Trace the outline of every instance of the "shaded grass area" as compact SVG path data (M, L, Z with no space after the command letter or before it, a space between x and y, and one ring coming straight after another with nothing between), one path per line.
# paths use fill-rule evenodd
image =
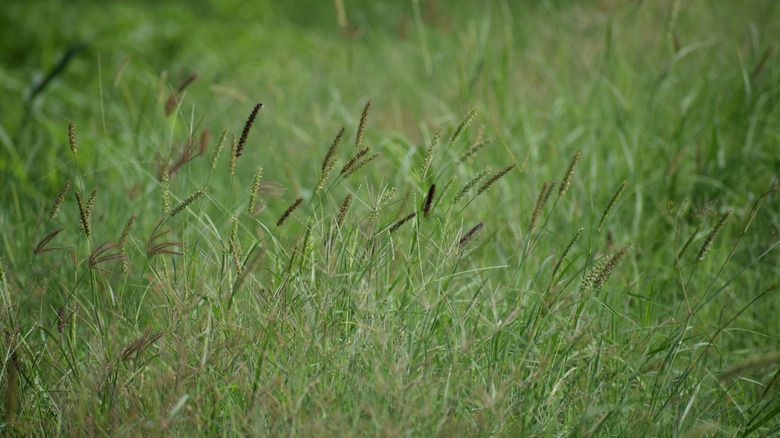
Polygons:
M66 7L45 2L10 5L0 19L0 84L1 199L4 433L130 435L137 433L299 435L508 435L745 436L777 433L777 283L778 61L772 49L779 11L770 1L740 6L690 2L540 2L534 5L378 1L344 5L346 23L338 21L337 2L244 3L238 2L76 4ZM67 179L73 181L54 219L51 207ZM264 104L250 128L244 124L257 102ZM342 126L345 134L328 152ZM245 151L235 151L246 132Z

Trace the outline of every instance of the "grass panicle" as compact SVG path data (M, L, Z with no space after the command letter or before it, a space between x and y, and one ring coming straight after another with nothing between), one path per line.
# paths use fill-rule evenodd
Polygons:
M262 166L258 166L254 176L252 188L250 195L250 198L248 208L248 214L251 216L253 213L256 200L257 192L259 188L262 175L262 170L263 170Z
M427 150L422 169L421 170L421 181L425 181L426 178L431 165L435 149L439 141L441 133L441 129L438 129L434 135L430 145Z
M345 163L342 168L340 173L347 176L352 173L353 168L360 159L371 149L367 147L360 150Z
M607 218L609 214L628 185L628 181L623 181L612 197L604 211L600 220L597 228L597 232L600 231Z
M377 202L374 208L369 215L369 220L373 221L377 218L379 211L381 211L395 194L397 191L397 189L395 186L384 192Z
M417 214L416 212L413 212L399 220L393 225L391 226L389 230L391 233L395 232L398 228L407 222L414 218Z
M459 240L458 245L460 247L462 247L468 243L476 233L478 233L484 226L484 222L482 221L472 228Z
M74 315L80 307L78 303L71 306L64 304L59 308L58 314L58 321L57 328L59 333L63 333L68 324L72 319Z
M120 250L124 256L121 262L121 268L123 273L127 275L128 269L127 257L126 248L126 242L129 236L130 231L134 224L138 215L132 214L125 226L119 240L119 244Z
M236 135L235 134L232 136L231 147L231 152L229 164L229 173L234 176L236 164L237 158L237 150L238 144Z
M89 238L91 234L89 219L89 213L86 207L81 194L78 190L73 190L76 197L80 215L80 228L84 231L87 238Z
M228 128L224 128L221 135L219 140L216 146L210 162L209 170L209 174L213 173L222 150L223 149L225 140L228 132Z
M92 192L85 205L87 216L89 219L91 216L92 208L93 208L96 197L98 190L97 188L94 188Z
M60 210L62 204L72 184L72 180L68 179L58 194L56 198L54 203L51 208L49 214L50 219L52 220L56 219Z
M516 163L507 166L495 174L493 176L480 186L477 192L477 196L488 190L493 185L500 179L514 168L516 167Z
M170 213L170 183L169 172L167 168L162 169L161 190L161 198L162 214L166 215Z
M248 118L245 124L239 141L237 146L235 150L235 156L236 158L240 157L243 153L248 136L249 132L252 127L260 109L264 107L263 104L258 102L253 109Z
M368 100L363 110L357 131L355 144L356 146L356 150L360 150L362 146L362 141L365 128L367 120L369 114L372 101Z
M277 223L277 227L281 226L287 219L294 210L302 203L303 199L304 198L297 198L294 202L294 203L290 205L280 218L278 219Z
M326 154L321 167L322 172L325 173L328 168L332 166L332 161L334 161L336 151L340 142L345 131L343 126L331 144Z
M602 271L605 267L610 261L612 255L608 255L599 260L599 261L596 265L592 267L586 276L585 276L580 285L580 292L584 292L590 290L593 286L596 280L599 276Z
M427 193L423 208L423 217L428 217L430 213L433 200L435 195L436 187L435 183L432 183Z
M492 171L492 167L493 166L489 165L473 177L458 191L453 199L453 203L456 203L463 199L468 192L486 176Z
M337 224L338 228L341 228L348 212L352 199L352 194L348 194L345 198L341 206L338 216L337 220Z
M76 156L77 154L77 145L75 133L75 126L74 122L70 121L68 125L68 137L70 149L73 155Z
M381 155L381 152L377 152L364 159L360 161L349 169L343 176L348 177L354 174L368 163L377 158Z
M733 211L729 210L722 215L716 224L711 230L705 238L704 242L700 248L697 256L697 260L699 261L703 260L706 254L709 250L716 236L720 232L724 225L726 221L732 212Z
M449 143L450 146L454 144L460 137L476 115L479 111L479 107L473 107L460 122L450 138Z
M562 265L566 257L572 248L582 235L584 228L580 227L562 253L552 272L552 278L554 282L556 276Z
M566 192L570 186L573 175L576 167L580 159L581 155L581 150L577 150L574 155L567 170L566 174L565 174L558 191L559 196L563 196Z
M33 252L36 255L46 252L51 251L70 248L71 247L62 247L64 246L45 248L58 234L64 230L64 228L59 228L42 238L34 247ZM37 236L37 229L36 231L36 238Z
M164 231L160 231L160 227L164 224L166 218L162 217L154 228L146 245L146 252L149 257L151 257L162 254L182 256L184 253L173 248L182 248L186 247L186 244L182 242L167 242L155 243L155 241L169 232L169 230Z
M116 242L105 242L93 250L88 259L88 266L91 268L107 274L119 277L117 274L100 267L98 265L106 262L115 261L121 261L124 259L124 255L122 251L111 253L109 252L121 247L120 243Z
M617 252L606 258L607 261L601 270L599 270L598 274L593 281L592 285L594 289L601 289L609 277L626 254L630 248L629 246L625 246L618 250Z
M170 213L170 217L173 217L179 214L186 208L193 203L205 195L209 188L206 186L194 192L175 206L173 210Z
M543 210L545 204L548 198L548 195L550 191L550 183L545 182L542 187L536 202L529 224L528 229L528 234L532 233L536 226Z
M141 336L135 338L121 351L120 355L121 361L135 360L139 358L146 350L163 336L163 332L159 330L152 332L150 328L147 328Z

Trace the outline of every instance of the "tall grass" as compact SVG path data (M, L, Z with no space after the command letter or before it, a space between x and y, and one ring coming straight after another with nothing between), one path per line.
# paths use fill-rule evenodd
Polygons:
M96 56L97 66L81 64L26 101L27 118L3 118L0 271L4 435L221 435L602 436L769 436L779 431L777 336L771 325L777 303L777 158L773 103L777 94L777 60L762 49L773 34L760 12L737 10L728 22L719 7L631 4L601 12L586 6L498 4L483 11L449 9L443 2L415 3L410 11L379 1L359 7L337 2L312 9L333 20L330 29L302 32L294 22L304 19L278 6L274 12L287 21L268 48L281 65L252 64L272 85L252 85L241 71L220 84L214 59L200 65L204 72L161 73L153 64L167 62L164 46L158 60ZM300 92L313 70L284 55L292 49L313 55L328 83ZM223 24L202 22L180 8L161 9L194 29L200 24L216 38ZM753 34L724 37L704 32L712 22ZM224 57L248 54L251 40L237 38ZM376 67L386 56L410 60L395 72ZM80 81L94 85L87 95L71 85ZM578 23L584 27L560 34L552 29ZM778 13L767 3L758 3L765 16ZM739 48L724 60L724 47L735 43ZM129 6L129 14L154 18Z

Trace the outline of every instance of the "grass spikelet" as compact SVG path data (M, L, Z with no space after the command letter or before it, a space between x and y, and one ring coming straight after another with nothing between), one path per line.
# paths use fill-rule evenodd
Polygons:
M516 167L516 163L514 163L508 166L507 166L498 172L494 175L487 181L481 185L477 192L477 196L486 191L496 182L510 171L515 167Z
M580 227L562 253L552 272L552 278L554 282L556 275L565 259L571 249L581 236L585 228Z
M64 230L64 227L54 231L41 239L35 247L34 246L33 253L36 255L46 252L61 249L65 249L70 247L57 247L45 248L58 234ZM37 235L37 228L36 230L36 237Z
M253 124L258 113L260 108L264 107L263 104L258 102L253 109L249 116L242 132L242 134L237 147L235 151L235 156L236 158L240 157L243 153L244 149L248 136L250 130Z
M362 160L353 166L346 172L345 177L348 177L356 173L357 171L368 163L381 155L381 152L377 152L366 158Z
M133 214L128 221L125 226L119 240L120 250L123 256L121 263L121 268L123 273L127 275L128 269L127 258L125 244L126 246L126 241L129 236L130 229L132 228L137 217L137 215Z
M331 162L328 167L324 170L318 182L314 191L315 194L319 192L324 186L328 179L332 171L335 167L335 163Z
M210 175L214 170L219 157L223 148L226 137L228 132L228 128L224 128L220 138L216 146L210 164L209 171Z
M465 197L466 193L478 183L489 173L492 171L492 166L489 165L472 178L458 191L453 199L453 204L458 202Z
M333 141L327 152L322 164L321 168L323 173L330 167L336 151L343 135L346 129L342 127L341 129Z
M237 158L237 145L238 147L237 138L235 134L232 136L231 151L231 158L229 164L229 172L232 176L234 174Z
M349 209L352 198L352 194L348 194L345 198L342 204L338 216L337 221L337 225L340 229L346 217L347 213Z
M622 194L628 185L628 181L623 181L620 186L617 190L613 195L603 213L596 231L599 232L605 222L607 217Z
M600 271L593 282L593 289L601 289L610 275L629 250L630 246L625 246L617 252L609 257L606 258L607 262Z
M78 190L73 190L76 197L80 215L81 225L81 229L83 229L85 233L87 238L89 238L91 233L89 222L89 214L86 208L81 194Z
M59 333L63 333L65 328L71 320L73 316L78 310L80 305L77 303L72 306L68 306L64 304L61 306L58 312L58 322L57 327Z
M459 240L458 245L459 247L463 247L476 233L480 231L480 229L484 226L484 222L480 221L482 222L479 223L471 229Z
M236 258L241 252L239 244L237 235L238 231L238 216L235 212L231 218L231 225L229 242L231 246L231 251Z
M70 121L68 127L68 137L70 149L74 156L76 156L77 152L77 146L75 134L75 126L74 122Z
M392 226L391 226L389 231L392 233L394 232L402 225L415 217L417 213L413 212L411 213L405 217L399 220Z
M171 248L183 248L187 245L182 242L165 242L154 244L155 241L169 232L169 229L161 233L160 228L165 221L165 216L158 223L154 229L146 245L146 252L149 257L161 254L177 255L181 256L184 253Z
M254 178L248 208L248 214L251 216L254 211L254 204L255 206L257 192L259 188L260 182L262 175L262 166L258 166Z
M717 235L723 227L727 219L733 211L729 210L721 216L719 220L716 224L711 230L706 237L703 243L698 252L697 259L699 261L703 260L706 254L710 249L712 243Z
M423 216L427 218L430 213L433 200L435 193L436 187L435 183L430 185L427 195L423 209Z
M368 100L363 110L358 128L356 135L356 149L359 150L362 145L362 140L364 131L371 105L371 100Z
M208 190L207 186L201 189L194 192L185 199L178 204L170 213L170 217L173 217L177 215L194 202L201 198Z
M87 201L85 208L86 208L87 215L88 219L91 215L91 212L94 205L94 203L98 189L94 187L93 191Z
M450 138L449 144L450 146L456 142L473 119L479 111L479 107L473 107L467 114L460 122Z
M603 258L592 268L582 281L580 285L580 292L588 291L592 287L602 271L609 262L612 256L610 255Z
M369 220L371 221L375 220L379 212L387 203L394 195L397 191L397 187L394 187L386 191L385 191L376 204L373 210L369 215Z
M532 233L536 226L541 215L544 206L548 198L548 194L550 190L550 183L545 182L540 192L535 205L529 225L528 230L528 234Z
M170 210L170 195L169 186L170 182L169 173L167 167L162 170L161 189L161 199L162 211L163 215L169 214Z
M573 174L577 164L579 162L581 154L581 150L577 150L574 155L570 163L570 165L562 181L558 192L559 196L563 196L568 189L570 185Z
M105 269L98 267L99 264L111 261L120 261L125 257L121 250L119 252L111 253L108 252L121 246L118 242L105 242L95 249L90 255L88 259L88 266L93 269L112 275L119 277L118 275Z
M147 328L141 336L135 338L124 348L120 354L121 361L133 360L137 359L153 344L162 337L163 332L159 330L152 333L150 328Z
M340 172L343 175L348 173L350 174L354 172L350 172L360 158L361 158L371 149L367 147L362 149L359 151L345 163Z
M294 210L302 203L303 199L304 198L298 198L291 206L287 208L287 209L279 219L277 222L277 227L281 226L287 219Z
M50 219L54 220L58 215L60 208L69 189L71 187L72 181L71 179L68 179L58 194L52 207L49 214Z
M428 149L426 154L421 172L421 181L424 181L426 179L432 160L434 151L439 141L441 133L441 129L438 129L435 134Z

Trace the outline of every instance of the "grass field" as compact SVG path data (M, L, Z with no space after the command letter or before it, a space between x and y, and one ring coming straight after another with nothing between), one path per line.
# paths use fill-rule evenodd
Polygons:
M0 13L0 282L2 432L3 436L563 436L748 437L780 435L780 285L778 172L780 168L780 7L772 0L739 2L665 1L265 1L203 1L191 2L10 2Z

